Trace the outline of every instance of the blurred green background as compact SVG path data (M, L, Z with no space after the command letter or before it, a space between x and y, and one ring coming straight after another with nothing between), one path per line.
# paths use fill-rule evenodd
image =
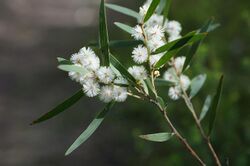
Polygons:
M91 41L96 41L98 34L98 12L99 0L45 0L41 1L25 0L0 0L0 7L0 129L1 133L0 142L0 165L6 166L27 165L45 166L64 165L124 166L143 165L151 166L172 165L192 165L196 164L190 155L185 151L180 143L174 139L161 144L144 141L138 138L139 134L159 132L169 130L165 121L152 105L130 99L125 103L117 104L98 131L89 140L70 156L64 157L65 150L86 127L97 111L103 107L102 102L97 104L95 99L85 98L61 115L37 126L29 126L30 122L72 94L80 87L69 79L66 74L57 69L56 57L59 56L67 58L72 54ZM250 101L250 52L249 48L250 38L250 2L246 0L173 0L169 16L170 20L179 20L182 24L183 30L182 34L198 28L208 19L213 16L221 25L216 31L210 33L196 55L191 67L190 77L204 73L208 75L205 86L193 100L196 109L200 110L207 94L214 94L220 74L225 73L225 83L223 94L214 132L212 136L212 141L223 162L228 161L230 165L245 166L250 165ZM209 154L204 146L191 117L183 101L173 102L169 101L169 115L181 132L210 165L214 165ZM134 20L118 13L108 10L108 18L110 35L110 39L127 39L131 37L115 27L112 22L117 21L135 25ZM129 64L132 48L112 50L125 65ZM109 1L137 10L143 1L123 0ZM160 93L167 94L167 89L162 89Z

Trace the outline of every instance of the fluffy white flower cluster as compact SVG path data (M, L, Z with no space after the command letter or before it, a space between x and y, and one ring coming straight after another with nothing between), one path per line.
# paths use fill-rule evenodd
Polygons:
M180 38L181 36L180 34L182 29L181 25L178 21L172 20L171 21L167 20L166 19L164 23L164 16L156 13L154 13L151 17L146 23L146 25L147 27L160 26L160 27L162 31L167 33L168 37L168 41L171 41ZM153 0L147 0L144 5L141 7L140 8L139 12L140 16L139 23L143 23L143 20L152 1Z
M168 42L175 40L181 37L180 33L181 33L182 28L180 23L176 21L171 21L165 20L164 22L164 17L165 16L154 13L146 23L143 23L143 20L147 12L149 7L152 0L149 0L145 2L145 3L139 10L140 19L138 21L139 24L134 27L133 30L132 37L136 40L140 40L144 41L145 45L146 46L140 45L137 47L135 47L132 53L132 57L135 63L140 64L149 61L150 65L154 66L158 60L162 57L164 53L153 55L149 55L153 52L158 48L162 46ZM167 40L165 36L165 34L167 36Z
M171 67L164 73L163 78L168 81L174 84L173 85L173 86L169 88L169 90L168 94L171 99L176 100L180 98L182 94L182 92L187 90L189 87L191 82L188 76L187 76L182 73L183 71L183 66L185 61L185 57L178 57L174 59L173 59L171 63L170 62Z
M109 102L113 100L118 102L122 102L126 100L127 96L127 88L121 85L126 85L128 84L127 80L120 76L116 75L110 67L102 66L100 66L100 62L99 58L94 52L91 48L89 48L83 47L79 52L72 55L70 59L73 64L77 66L82 67L87 70L87 73L82 74L77 72L69 72L69 77L73 80L79 83L83 86L83 90L87 97L94 97L98 95L99 95L100 100L104 102Z

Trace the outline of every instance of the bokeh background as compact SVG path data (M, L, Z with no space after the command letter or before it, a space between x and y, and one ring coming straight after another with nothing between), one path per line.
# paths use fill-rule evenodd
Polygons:
M97 103L95 99L85 98L59 116L48 121L35 126L29 126L30 122L56 105L79 89L79 86L70 80L65 73L57 69L56 57L60 56L67 58L72 54L91 41L95 41L98 36L98 14L99 0L0 0L0 166L53 166L57 165L92 166L112 166L145 165L149 166L174 165L195 165L193 160L182 147L179 142L174 139L162 144L147 142L139 139L138 135L144 133L151 133L169 130L161 115L151 105L129 99L126 103L116 105L97 132L83 145L70 156L64 157L65 150L86 127L97 111L103 107L103 103ZM191 77L201 73L208 73L207 81L201 92L193 99L196 109L200 110L207 94L213 94L221 72L225 74L225 84L220 107L212 140L222 160L229 161L230 165L245 166L250 165L250 75L250 52L249 48L250 38L250 0L173 0L169 18L180 21L184 29L182 34L198 28L213 15L222 26L208 36L199 50L192 64L192 72L188 73ZM212 161L198 134L191 117L182 100L174 103L169 101L169 113L175 124L207 161ZM112 25L114 21L124 22L135 26L135 21L121 14L108 10L108 20L111 39L130 39L128 35ZM124 64L128 65L132 48L112 50ZM143 1L125 0L108 1L131 8L137 11ZM162 94L168 91L163 89Z

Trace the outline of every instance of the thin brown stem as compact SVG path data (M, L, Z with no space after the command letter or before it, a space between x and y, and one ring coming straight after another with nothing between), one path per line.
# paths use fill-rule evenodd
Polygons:
M204 166L206 165L198 155L195 151L186 140L186 139L182 137L182 136L177 130L172 123L167 114L166 110L163 109L163 107L162 109L160 105L156 103L159 109L162 113L164 116L164 117L172 131L176 136L178 139L185 147L194 158L198 161L200 165Z
M191 101L186 92L183 90L184 95L183 96L185 102L187 106L191 112L195 121L196 125L200 132L208 147L215 161L218 166L222 166L221 165L219 158L214 149L211 143L210 139L205 133L201 125L200 121L197 116L195 110Z
M165 119L167 122L169 126L173 132L185 147L190 153L200 164L200 165L205 166L205 164L198 155L195 151L189 144L186 140L186 139L182 137L182 136L176 129L173 125L166 113L165 108L162 108L160 104L148 95L140 91L137 92L142 95L151 102L155 104L156 104L159 109L163 114ZM148 57L148 62L150 74L151 81L153 88L153 92L156 98L157 98L158 95L155 87L154 78L154 69L152 68L151 67L149 60L150 55L151 53L149 48L147 44L147 36L144 30L143 23L140 26L142 30L144 39L144 43L147 49Z

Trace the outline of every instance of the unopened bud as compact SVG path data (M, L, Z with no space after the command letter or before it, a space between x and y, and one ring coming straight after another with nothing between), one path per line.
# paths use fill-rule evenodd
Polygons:
M155 70L157 71L154 71L154 77L159 77L160 75L160 74L159 70Z

